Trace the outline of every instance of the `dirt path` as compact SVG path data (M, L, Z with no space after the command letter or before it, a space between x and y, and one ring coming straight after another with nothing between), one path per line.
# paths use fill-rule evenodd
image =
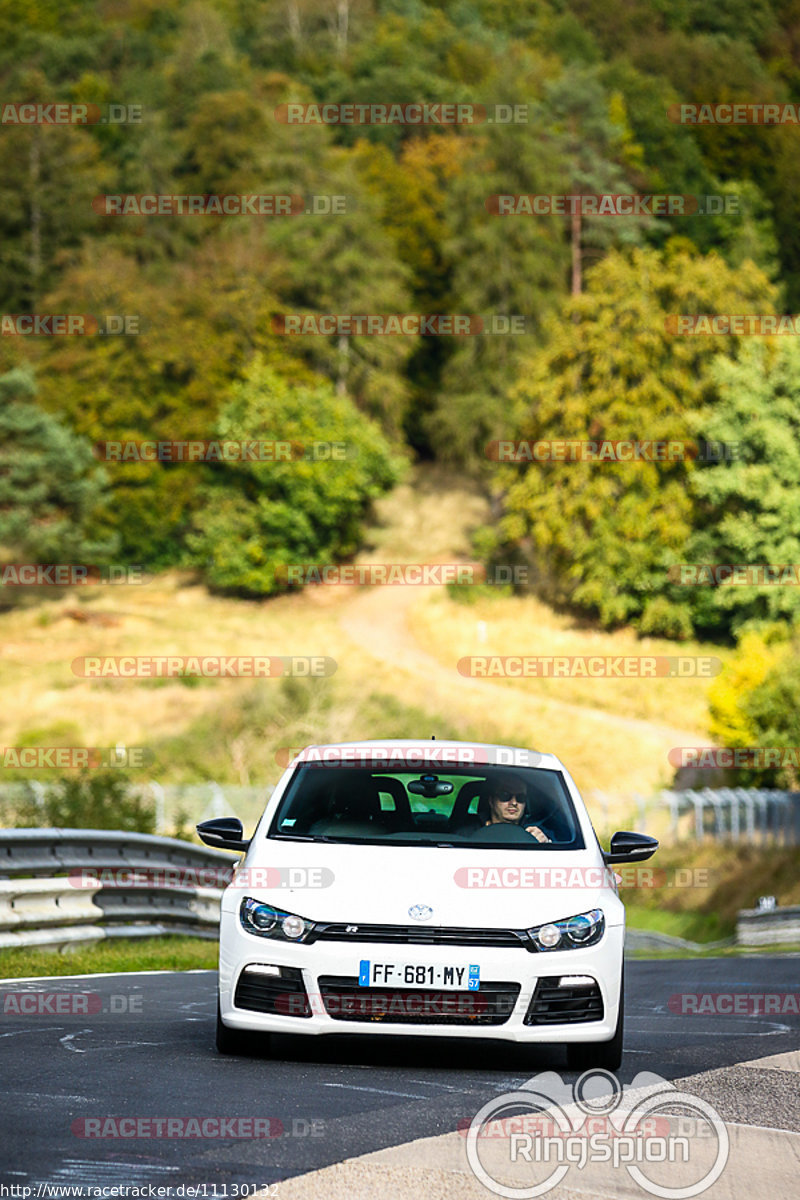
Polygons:
M639 718L622 716L585 706L536 695L486 680L467 678L446 667L418 646L408 626L408 612L417 598L416 589L402 586L385 586L359 591L341 615L340 622L345 632L360 648L373 657L424 678L427 682L454 692L478 691L490 706L509 702L513 696L515 703L524 702L529 706L532 726L545 710L556 711L592 725L599 730L604 727L622 730L652 742L654 751L662 754L675 745L690 745L705 737L700 731L672 728Z

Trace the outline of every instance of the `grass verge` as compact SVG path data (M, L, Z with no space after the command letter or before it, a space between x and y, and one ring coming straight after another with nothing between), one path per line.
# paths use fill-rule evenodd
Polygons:
M60 976L135 971L217 969L218 959L218 941L178 936L166 936L159 938L114 940L83 947L77 947L61 953L52 950L16 947L0 950L0 979L10 979L28 976Z

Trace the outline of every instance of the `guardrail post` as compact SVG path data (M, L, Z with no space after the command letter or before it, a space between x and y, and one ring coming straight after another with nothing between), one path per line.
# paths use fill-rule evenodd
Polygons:
M704 798L701 792L689 791L683 794L693 803L695 810L695 834L697 842L702 842L704 835L703 806L704 802Z
M163 834L166 829L166 809L165 794L163 786L156 782L151 781L149 785L153 797L155 813L155 828L156 834Z

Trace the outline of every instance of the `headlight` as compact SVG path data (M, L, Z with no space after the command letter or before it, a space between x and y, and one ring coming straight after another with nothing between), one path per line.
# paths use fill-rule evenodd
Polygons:
M266 903L250 898L243 898L240 907L240 920L243 927L247 932L263 937L296 942L304 941L307 935L313 927L313 923L297 915L286 912Z
M587 912L531 928L527 932L539 950L564 950L592 945L599 941L604 931L604 916L602 910L591 910Z

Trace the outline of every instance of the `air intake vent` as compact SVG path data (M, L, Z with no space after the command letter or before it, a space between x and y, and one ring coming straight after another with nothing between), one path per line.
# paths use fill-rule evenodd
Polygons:
M539 978L524 1020L525 1025L569 1024L602 1020L604 1015L603 999L596 980L585 983L559 986L562 976Z

